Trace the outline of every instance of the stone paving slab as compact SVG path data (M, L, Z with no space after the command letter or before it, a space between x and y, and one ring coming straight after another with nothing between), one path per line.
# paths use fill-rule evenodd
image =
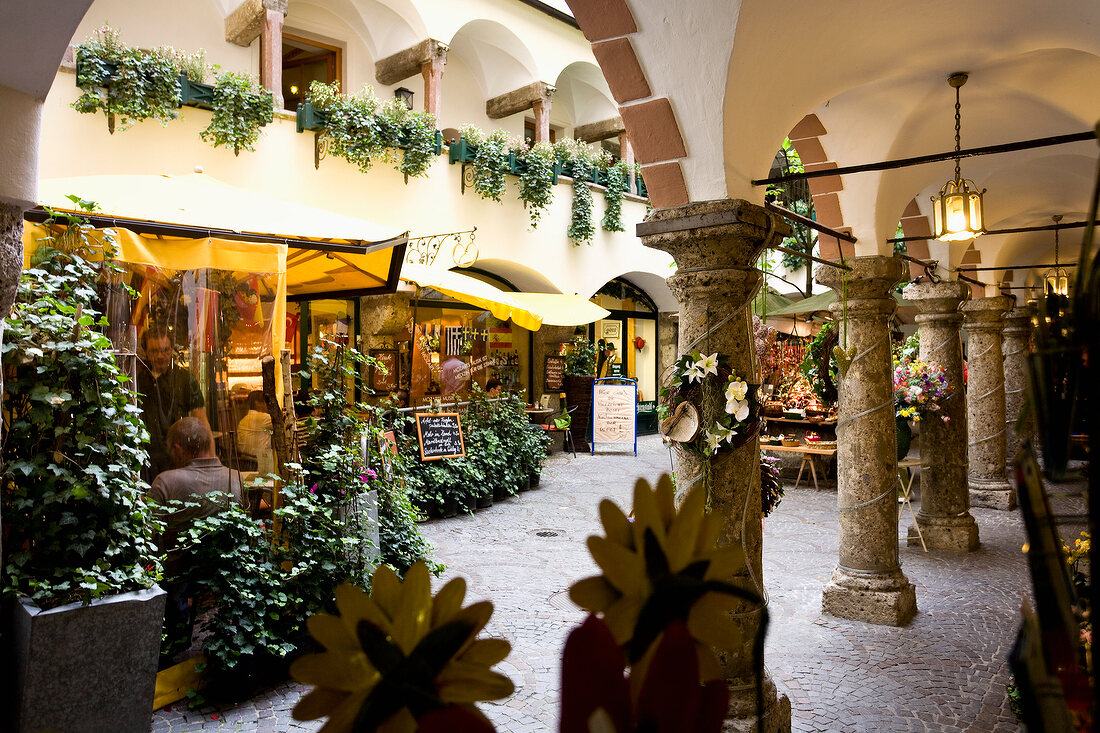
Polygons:
M916 587L918 615L906 628L895 629L822 616L821 594L837 560L836 490L788 489L781 505L765 523L763 560L771 623L766 645L766 663L775 682L792 699L794 731L1019 731L1004 690L1009 678L1006 659L1016 634L1021 599L1031 596L1026 561L1020 550L1025 537L1018 513L973 509L981 534L982 548L971 554L929 553L901 544L903 569ZM560 653L568 632L584 618L564 594L572 583L597 571L583 540L600 531L596 508L604 496L627 508L637 476L651 480L671 469L668 453L655 435L639 438L639 453L602 451L595 456L555 453L544 470L541 486L476 514L422 524L421 529L448 568L435 587L458 575L468 583L467 603L488 598L496 607L485 634L509 639L514 651L499 668L517 684L514 696L482 708L501 732L556 731L560 689ZM153 731L316 731L321 724L291 721L290 712L304 688L290 681L238 707L161 711L154 715ZM1054 489L1056 511L1080 511L1080 501ZM911 522L907 511L898 523L901 534ZM1072 540L1079 528L1070 527L1063 536Z

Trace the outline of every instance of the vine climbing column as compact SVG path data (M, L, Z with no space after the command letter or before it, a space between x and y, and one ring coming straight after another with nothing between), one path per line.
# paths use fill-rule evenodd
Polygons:
M910 284L903 291L904 298L918 307L917 321L920 337L920 360L944 367L951 392L942 405L940 414L947 420L933 419L922 420L920 440L921 449L920 506L916 519L928 549L972 551L979 547L979 530L970 511L968 484L967 429L967 411L960 328L963 318L960 307L970 296L970 287L958 281ZM916 528L911 526L908 541L911 546L919 544Z
M758 382L757 361L753 346L749 305L761 282L761 273L752 266L770 238L783 236L789 230L760 207L741 200L719 200L654 211L637 229L644 245L671 253L679 269L667 282L680 304L679 353L698 351L727 355L731 369ZM710 474L710 509L726 519L718 542L741 544L747 558L741 582L763 596L761 511L758 422L748 440L738 447L707 457L677 447L676 454L677 491L681 493ZM761 626L762 608L742 601L731 614L744 639L740 650L717 652L731 693L725 731L790 731L790 701L785 695L780 695L764 670L765 724L755 727L757 673L753 666L753 641Z
M900 259L884 256L868 256L848 260L852 272L826 265L817 270L816 279L841 297L830 307L840 330L838 353L839 379L838 450L837 454L839 533L839 561L823 591L822 612L833 616L884 625L903 626L916 614L916 591L900 567L898 550L897 457L889 319L898 308L891 291L907 271Z
M1013 297L995 296L973 300L963 305L968 337L968 373L967 400L969 483L971 505L1012 511L1016 505L1015 489L1007 482L1006 471L1005 377L1002 334L1004 327L1004 314L1012 307Z

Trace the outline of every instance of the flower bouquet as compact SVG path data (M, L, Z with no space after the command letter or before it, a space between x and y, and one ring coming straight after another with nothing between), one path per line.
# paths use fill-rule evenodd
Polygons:
M931 413L937 413L937 417L946 422L951 418L942 413L942 404L950 395L953 389L947 380L945 369L938 365L921 361L917 359L903 359L896 362L894 372L894 391L896 415L898 418L911 419L916 422Z

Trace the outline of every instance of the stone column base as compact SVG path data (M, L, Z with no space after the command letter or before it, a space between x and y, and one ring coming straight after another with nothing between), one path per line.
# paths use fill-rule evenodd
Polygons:
M730 700L726 718L721 729L723 733L791 733L791 704L787 695L780 693L772 680L766 676L764 681L763 692L765 704L762 724L757 727L755 686L750 682L746 685L744 680L726 680L731 689Z
M918 513L917 518L925 544L929 550L943 550L961 552L968 552L977 550L980 544L978 527L972 516L968 513L962 516L945 518L940 517L930 518ZM910 526L908 530L907 543L910 547L921 545L915 526Z
M983 507L1006 511L1014 510L1017 505L1015 489L1006 481L1000 480L987 481L980 479L971 478L968 483L969 487L970 506L975 507Z
M891 573L858 575L837 567L823 591L822 609L825 614L841 618L882 625L904 626L913 618L917 610L915 588L899 569Z

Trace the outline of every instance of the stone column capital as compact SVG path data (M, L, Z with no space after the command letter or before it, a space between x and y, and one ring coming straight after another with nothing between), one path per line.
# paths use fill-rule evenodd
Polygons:
M821 265L815 272L815 278L819 283L828 287L840 294L846 287L848 299L892 299L891 292L894 286L903 279L905 272L904 262L894 256L875 256L851 258L845 262L851 268L851 272L829 265Z
M781 237L791 233L788 225L761 207L741 199L723 199L654 210L637 227L637 233L645 246L667 252L673 256L678 266L678 274L734 268L739 269L750 268L772 237Z
M956 281L942 281L938 283L915 283L905 287L903 291L903 297L914 304L918 309L919 316L956 315L959 309L959 305L970 299L971 293L970 287L964 283Z
M978 298L962 304L961 311L965 314L967 328L971 330L983 328L990 329L1003 329L1003 315L1012 308L1013 300L1010 296L993 296L995 297Z
M1032 326L1031 320L1033 315L1033 310L1031 306L1025 305L1021 306L1017 305L1006 313L1004 319L1005 324L1004 331L1006 338L1018 337L1025 338L1029 338Z

